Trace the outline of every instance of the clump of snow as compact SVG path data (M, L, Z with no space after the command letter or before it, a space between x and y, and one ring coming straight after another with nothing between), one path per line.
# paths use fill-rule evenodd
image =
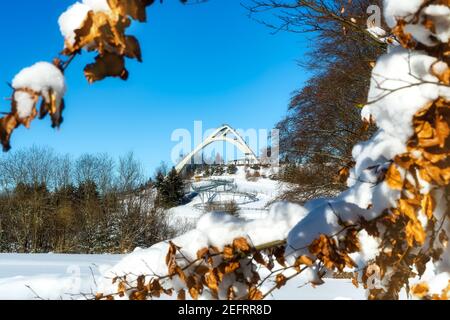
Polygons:
M450 283L450 273L448 272L444 272L438 274L434 277L430 279L428 283L429 287L429 292L431 295L436 294L441 295Z
M418 284L423 283L427 284L429 289L428 294L431 295L435 294L440 296L450 283L450 272L442 272L436 268L432 261L429 261L426 265L425 272L421 277L417 276L409 281L411 287Z
M428 46L432 46L436 44L436 43L430 36L432 35L431 31L421 24L407 24L404 29L406 33L412 34L415 39L420 42Z
M87 16L90 11L97 12L111 12L111 9L109 5L107 0L84 0L81 2L77 2L71 6L59 17L58 21L60 28L61 33L69 44L73 45L75 41L75 31L81 27Z
M64 76L60 69L54 65L50 63L46 62L38 62L32 66L25 68L18 73L14 78L12 82L13 89L28 88L36 92L47 92L51 89L52 90L60 95L64 95L66 88L65 83Z
M433 64L432 68L432 72L436 75L438 76L442 76L447 70L449 68L448 64L442 61L437 61L437 62Z
M344 221L349 224L357 224L361 217L370 220L378 216L377 212L370 210L365 210L355 204L343 201L336 201L334 202L326 202L312 211L291 230L288 236L288 244L286 252L286 256L290 257L292 256L296 257L302 255L309 254L308 246L316 239L323 234L332 236L337 234L342 228L339 222Z
M385 30L378 26L371 26L366 29L366 30L375 38L381 42L393 45L398 45L398 43L395 39L395 38L387 34L387 32Z
M61 70L53 64L46 62L38 62L32 66L23 69L15 76L12 82L12 86L16 91L13 98L15 100L19 117L24 118L30 116L35 102L33 98L29 92L20 91L21 89L32 90L38 95L42 95L46 102L51 102L51 92L54 96L56 101L56 106L58 109L60 105L66 90L65 78Z
M61 33L67 42L71 45L75 43L75 30L79 29L82 25L86 18L88 13L92 9L88 5L77 2L71 6L59 17L58 21L60 28Z
M374 36L378 38L382 38L386 36L387 34L385 30L377 26L373 26L371 27L366 30Z
M444 43L448 43L450 36L450 7L443 5L428 5L424 10L424 14L433 19L434 25L434 34L438 40Z
M366 230L362 230L358 235L358 240L361 246L362 250L358 253L359 255L358 259L355 259L358 265L366 265L370 261L374 259L378 256L380 248L381 240L368 234Z
M369 114L376 121L377 126L395 139L399 139L405 143L413 133L411 123L414 114L430 102L433 101L439 97L439 90L438 79L430 73L431 66L437 59L420 52L412 52L397 46L391 52L380 57L373 70L371 84L369 92L369 103L363 110L363 116L368 120Z
M417 12L424 1L422 0L384 0L384 15L387 23L390 28L395 27L399 19L409 19Z
M36 100L32 97L30 93L22 91L16 91L14 94L13 98L16 103L17 109L17 115L22 119L30 117L32 114L33 109L36 103Z
M380 130L368 141L359 143L352 149L352 156L356 163L352 171L352 178L348 180L349 186L351 186L358 181L358 177L368 168L378 164L386 163L396 155L406 152L406 147L404 141L393 135L388 133L384 130ZM367 181L366 176L363 180ZM409 120L411 122L412 118Z
M432 46L437 45L439 41L443 43L448 43L450 36L450 8L443 5L432 5L425 7L420 16L418 23L412 24L406 24L405 31L413 35L414 38L420 42L428 46ZM425 27L425 19L427 19L433 23L433 27L432 29Z
M108 3L108 0L83 0L82 3L88 6L95 12L107 12L111 11L111 9Z
M410 33L416 40L428 46L433 46L439 44L437 42L448 43L450 36L450 8L445 5L430 5L426 6L419 12L418 12L424 2L423 0L385 0L385 15L387 24L391 27L395 26L399 20L404 20L406 24L404 29L406 33ZM426 28L425 19L432 22L434 28ZM414 19L417 15L418 19Z
M307 211L299 205L283 202L274 204L270 210L268 215L265 219L253 220L246 220L226 214L218 213L213 213L205 215L199 220L196 230L204 234L208 239L208 243L220 248L227 244L232 243L233 239L240 237L247 237L252 244L256 246L262 244L273 241L285 239L290 229L300 220L306 215Z

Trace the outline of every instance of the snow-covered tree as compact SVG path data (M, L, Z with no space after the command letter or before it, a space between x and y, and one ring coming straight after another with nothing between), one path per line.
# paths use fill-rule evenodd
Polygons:
M184 182L180 174L175 170L177 169L173 168L165 177L160 173L156 176L155 186L158 194L157 196L159 205L166 208L170 208L179 205L184 195Z

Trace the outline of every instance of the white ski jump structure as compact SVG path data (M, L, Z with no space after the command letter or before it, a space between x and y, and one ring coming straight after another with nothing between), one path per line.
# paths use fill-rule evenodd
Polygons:
M215 142L222 141L230 143L236 146L239 150L245 154L245 158L249 160L247 161L252 164L258 164L259 161L255 154L242 137L230 126L225 124L216 130L190 153L186 156L179 162L175 168L177 172L181 172L186 165L190 164L194 156L199 152L209 145ZM234 138L227 137L233 134Z

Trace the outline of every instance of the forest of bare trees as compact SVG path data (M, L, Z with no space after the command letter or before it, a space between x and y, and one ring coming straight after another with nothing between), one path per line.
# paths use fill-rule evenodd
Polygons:
M155 206L153 192L147 188L150 183L145 177L142 166L130 152L116 161L106 154L85 154L76 159L66 155L59 155L48 148L32 147L11 152L3 156L0 161L0 252L61 252L86 253L127 252L139 246L147 246L160 241L173 234L168 225L164 210Z

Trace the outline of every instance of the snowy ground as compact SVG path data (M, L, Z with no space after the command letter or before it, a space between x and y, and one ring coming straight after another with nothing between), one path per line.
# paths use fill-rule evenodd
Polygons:
M0 254L0 299L34 299L38 298L49 299L74 299L82 297L76 295L81 292L86 293L95 292L96 284L96 279L100 274L114 265L124 257L121 255L77 255L55 254Z
M365 300L365 292L362 288L356 289L349 279L327 279L324 284L314 288L310 285L301 286L293 280L293 281L287 283L285 287L275 292L272 299L283 300Z
M52 254L0 254L0 300L21 299L84 299L77 293L81 292L87 294L94 292L103 271L110 268L122 259L123 255L74 255ZM328 279L325 284L314 288L308 285L298 288L299 284L293 281L274 293L271 299L295 300L324 299L328 300L335 299L364 299L364 291L360 289L355 289L350 280L342 279Z

